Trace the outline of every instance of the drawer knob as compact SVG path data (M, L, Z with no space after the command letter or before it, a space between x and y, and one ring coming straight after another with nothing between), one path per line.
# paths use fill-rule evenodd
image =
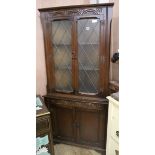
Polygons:
M119 136L119 131L116 131L116 136L120 137Z

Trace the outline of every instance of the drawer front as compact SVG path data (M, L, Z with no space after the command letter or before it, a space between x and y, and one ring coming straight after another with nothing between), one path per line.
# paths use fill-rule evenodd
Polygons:
M50 122L49 117L45 117L47 118L37 118L36 127L36 131L39 132L46 130L47 130L51 127L50 126L49 120Z
M51 104L55 104L54 105L66 107L79 108L91 109L94 110L92 109L97 110L102 110L106 108L107 108L107 104L102 104L101 102L97 102L93 101L92 102L88 101L78 100L79 101L71 100L67 100L55 99L51 99L45 98L45 102L48 108L49 108Z
M111 135L114 140L118 142L119 142L119 110L118 106L114 105L113 104L112 108L111 123L112 121L111 125L112 123L111 131Z

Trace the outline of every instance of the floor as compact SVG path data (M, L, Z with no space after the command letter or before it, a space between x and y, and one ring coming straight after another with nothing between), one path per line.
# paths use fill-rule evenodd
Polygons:
M73 146L62 144L56 144L54 147L55 155L101 155L101 153L99 153L93 150L86 149Z

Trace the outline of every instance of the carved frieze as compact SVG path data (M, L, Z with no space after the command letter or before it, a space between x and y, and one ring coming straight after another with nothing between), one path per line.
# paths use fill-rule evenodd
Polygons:
M45 102L48 104L52 104L70 107L83 108L89 109L102 110L104 108L103 104L102 104L99 102L95 102L91 101L93 102L79 101L64 100L50 99L45 99Z
M104 8L73 8L75 9L70 9L64 10L66 9L57 10L53 10L49 12L48 13L48 17L47 17L49 20L53 18L54 17L70 16L76 16L74 15L78 16L91 15L100 15L102 14L103 16L104 12Z

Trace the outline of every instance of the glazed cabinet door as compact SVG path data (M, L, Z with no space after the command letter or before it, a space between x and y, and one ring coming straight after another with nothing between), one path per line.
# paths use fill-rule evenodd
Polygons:
M105 132L106 134L106 117L104 112L103 114L103 111L83 109L77 109L76 112L76 118L78 123L77 134L77 141L82 144L87 145L91 145L93 146L105 148L105 143L106 137Z
M109 81L110 47L110 28L112 16L112 6L98 6L85 6L66 8L56 8L40 9L41 13L41 19L43 27L46 57L47 83L47 93L59 92L77 94L83 94L99 96L106 97L108 94Z
M73 19L70 17L54 17L50 18L47 20L49 13L42 13L41 16L44 32L45 52L46 52L45 56L46 60L47 82L47 89L48 93L55 92L62 92L69 93L73 92L73 86L72 88L73 82L73 76L72 71L73 73L72 53L73 49L72 45L73 39L72 40L73 32Z
M46 36L45 38L46 60L47 71L48 87L48 93L53 92L77 93L81 94L96 95L101 94L102 96L106 94L107 88L108 78L104 78L110 73L108 73L106 53L106 41L105 39L106 35L105 30L106 22L103 15L92 15L88 16L81 16L52 18L52 20L47 22L45 28L44 32Z
M104 80L104 79L101 74L104 69L103 54L104 47L105 43L103 31L104 31L104 26L102 23L102 16L89 16L85 17L77 17L77 64L78 68L77 69L78 77L77 82L78 92L82 94L97 95L101 93L103 88L102 89L102 84ZM102 31L102 36L101 34Z
M50 111L51 111L53 115L53 118L52 122L54 139L56 140L58 139L64 141L62 140L67 141L75 141L75 127L74 122L75 116L74 109L70 107L65 107L58 105L53 105L50 107Z
M66 20L61 19L63 20L54 20L51 25L52 27L52 31L51 35L53 59L54 63L53 64L54 75L55 83L55 89L56 91L65 92L71 92L73 91L72 84L72 37L72 22L73 21L64 19Z

